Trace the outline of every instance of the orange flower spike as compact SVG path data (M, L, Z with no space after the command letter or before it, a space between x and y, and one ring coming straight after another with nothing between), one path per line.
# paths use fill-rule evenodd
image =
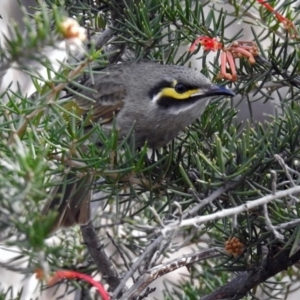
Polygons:
M251 64L253 64L256 62L254 58L254 56L258 55L258 50L256 45L254 44L253 44L250 46L244 45L248 42L238 41L240 42L233 42L229 48L227 50L232 53L233 58L237 57L241 58L242 57L246 57Z
M192 44L189 50L190 52L194 52L196 50L196 46L200 43L199 40L201 38L197 38L197 40L196 38L193 44Z
M221 70L220 70L222 75L225 76L226 74L226 53L224 52L223 51L220 55L220 64Z
M91 276L81 273L73 271L63 270L58 270L60 271L56 271L52 278L48 281L48 285L53 285L62 279L79 279L83 280L87 282L96 288L98 291L103 300L110 300L110 298L108 294L105 290L101 283L98 282L94 280Z
M236 41L232 43L229 47L223 47L225 46L216 39L218 38L211 38L206 36L198 37L189 49L192 53L195 49L197 44L201 44L204 48L204 50L209 51L214 51L221 50L220 57L220 72L217 76L217 78L222 79L226 79L232 81L237 81L237 73L234 58L242 58L244 57L248 59L249 63L254 64L256 62L254 57L259 54L257 45L253 42L247 41ZM230 73L226 73L226 68L227 64L229 67Z
M284 24L284 22L289 19L287 19L280 14L281 13L276 12L274 8L264 0L257 0L259 3L263 5L266 9L275 14L275 15L279 22L283 22Z
M248 60L251 64L255 64L256 61L255 60L253 55L248 51L241 47L237 47L234 49L234 53L235 52L242 54L243 56L248 58Z
M284 24L284 26L289 32L291 38L296 38L298 37L298 33L293 22L288 19L280 14L281 13L276 12L274 8L264 0L257 0L259 3L263 5L266 9L275 14L275 16L279 22Z
M232 75L226 72L227 55L227 53L225 52L221 52L220 57L221 72L220 73L218 77L223 78L230 80L232 80Z
M233 81L236 81L237 79L237 75L236 68L233 56L231 52L226 52L226 55L227 61L229 65L231 72L231 79L229 80Z
M196 49L196 45L201 44L204 48L205 51L212 51L214 52L223 48L223 44L219 42L218 42L216 38L211 38L207 36L200 36L195 40L189 49L190 52L194 52Z
M202 36L200 41L201 45L205 48L203 49L207 51L212 51L214 52L223 48L223 47L222 43L218 42L216 38L210 38L206 36Z

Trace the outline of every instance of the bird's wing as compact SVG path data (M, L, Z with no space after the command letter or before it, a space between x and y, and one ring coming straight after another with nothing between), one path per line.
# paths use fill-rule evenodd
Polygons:
M50 193L50 196L43 208L42 214L45 215L51 211L55 211L57 215L52 225L51 232L57 231L56 230L61 227L67 227L71 226L75 224L86 224L90 219L90 202L92 190L93 175L87 174L79 179L75 175L70 173L71 174L64 175L59 184L53 187Z
M116 114L120 111L124 104L124 99L126 96L126 88L124 84L119 82L106 81L103 79L102 81L95 84L91 84L90 80L84 84L88 89L80 92L80 93L73 96L71 101L64 105L65 110L66 109L75 111L78 116L90 116L90 122L96 122L102 124L110 122Z

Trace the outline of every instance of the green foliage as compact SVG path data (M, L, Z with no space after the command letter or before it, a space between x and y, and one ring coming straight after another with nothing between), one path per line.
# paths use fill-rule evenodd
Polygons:
M282 31L282 24L273 20L275 16L253 1L227 1L232 8L233 22L225 8L221 10L205 1L179 0L99 1L98 5L85 1L48 1L37 7L37 13L25 19L26 33L21 32L17 25L12 25L9 36L4 37L6 47L0 47L1 74L15 63L31 77L36 91L29 99L20 88L16 90L9 86L2 90L0 106L0 208L0 231L3 244L19 246L19 255L5 266L9 269L25 257L28 261L26 273L31 273L46 261L51 270L80 268L82 272L91 273L96 269L87 258L84 245L80 244L78 227L60 235L58 244L50 245L46 241L56 214L40 215L41 207L62 175L71 173L80 178L89 172L95 175L94 192L102 191L93 201L105 212L94 220L99 227L99 235L106 247L105 231L109 229L118 248L111 253L111 261L117 266L119 274L126 274L126 264L118 259L118 251L122 251L128 266L160 232L163 226L180 222L183 217L187 218L191 208L228 183L234 183L235 187L221 195L197 211L197 215L206 215L232 208L273 193L275 172L277 191L289 189L293 183L299 185L300 134L299 75L299 48L297 42ZM116 129L107 134L98 124L88 131L84 130L90 115L81 118L67 104L69 100L61 97L63 93L79 93L80 89L87 90L81 80L86 76L93 76L92 66L102 70L107 64L130 57L134 59L149 59L171 64L188 64L193 55L201 61L202 73L216 81L219 70L218 53L209 65L206 51L193 53L181 50L201 35L217 37L227 45L243 36L243 28L233 37L226 31L235 20L249 22L247 13L251 7L259 18L257 22L262 31L251 30L260 50L260 56L254 65L243 59L239 59L238 82L225 82L238 93L246 95L255 88L265 101L271 101L270 93L262 88L269 84L271 91L277 91L285 113L264 124L247 124L245 128L237 127L233 121L236 113L227 102L212 103L203 116L167 147L154 151L148 149L146 144L142 149L135 149L133 131L122 143L118 143L118 133ZM212 292L232 279L234 272L263 268L264 251L275 247L289 250L291 256L299 250L299 225L282 229L283 240L279 240L267 226L263 210L259 207L254 210L241 213L235 217L225 217L202 224L200 228L179 228L176 234L182 238L182 242L171 242L158 253L165 257L186 245L200 249L204 246L199 242L205 233L209 238L208 245L224 248L224 243L232 236L238 237L245 246L245 252L236 258L223 254L219 257L191 266L190 274L176 285L166 286L165 299L198 299ZM77 17L81 25L89 28L88 36L91 40L109 28L113 31L113 40L100 49L92 42L80 58L69 53L69 60L62 62L56 70L42 49L58 46L62 39L61 23L68 16ZM273 201L268 205L268 215L273 226L300 219L298 196L291 200L287 197ZM278 281L286 275L290 279L300 278L297 270L290 269L277 275L275 285L286 291L287 285ZM279 7L278 11L292 19L297 17L300 12L293 9L290 2ZM274 155L280 155L292 174L292 182ZM273 284L266 282L262 289L269 294ZM40 74L40 65L46 68L46 78ZM267 37L271 44L266 48L262 43ZM279 91L283 86L287 90L284 97ZM0 296L5 300L10 290ZM69 283L79 289L82 284ZM203 10L209 6L209 13ZM150 258L144 265L150 265Z

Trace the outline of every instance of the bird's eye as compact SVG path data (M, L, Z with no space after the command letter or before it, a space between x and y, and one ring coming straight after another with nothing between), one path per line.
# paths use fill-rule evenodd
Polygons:
M175 91L180 94L181 94L185 93L188 89L185 85L181 83L177 83L175 86Z

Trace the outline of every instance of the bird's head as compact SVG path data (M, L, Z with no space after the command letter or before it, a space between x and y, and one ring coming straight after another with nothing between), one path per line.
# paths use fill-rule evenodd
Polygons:
M226 96L233 97L235 94L230 90L214 84L201 73L192 69L186 67L169 65L160 65L160 67L156 68L157 75L153 76L153 80L148 83L148 96L155 105L162 109L168 110L170 113L175 114L198 107L205 107L209 99L215 96Z

